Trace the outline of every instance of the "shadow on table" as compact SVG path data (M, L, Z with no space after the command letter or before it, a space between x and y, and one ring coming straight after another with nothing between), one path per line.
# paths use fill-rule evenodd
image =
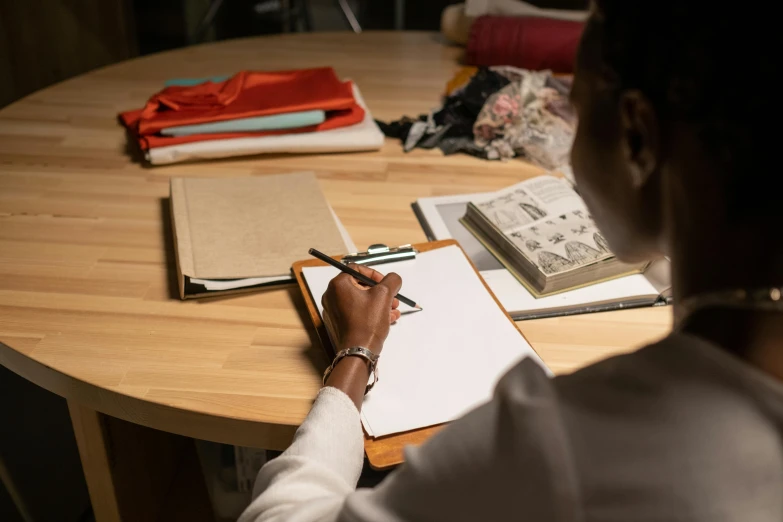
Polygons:
M161 198L160 204L162 231L164 242L168 294L171 299L179 299L179 289L173 228L170 209L170 198Z
M133 163L144 165L147 163L144 157L144 153L139 146L137 139L129 129L125 128L126 139L124 153L130 158ZM118 121L122 124L118 117Z
M310 317L305 300L298 286L294 285L289 291L292 303L294 304L303 325L307 332L309 340L309 346L304 352L304 354L319 374L323 373L330 361L329 357L319 338L315 328Z

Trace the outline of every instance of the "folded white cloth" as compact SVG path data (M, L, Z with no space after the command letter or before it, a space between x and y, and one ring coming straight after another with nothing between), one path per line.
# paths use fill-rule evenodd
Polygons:
M146 151L146 158L151 164L158 165L174 163L188 160L222 158L228 157L269 153L315 153L363 151L380 149L384 141L384 136L376 124L355 83L353 88L356 101L366 111L363 121L355 125L325 131L269 136L237 138L189 143L153 148Z
M526 2L517 0L466 0L465 5L465 14L470 17L476 17L484 15L517 16L522 16L543 17L563 20L578 21L585 21L590 13L587 11L577 11L558 9L548 9L540 8Z

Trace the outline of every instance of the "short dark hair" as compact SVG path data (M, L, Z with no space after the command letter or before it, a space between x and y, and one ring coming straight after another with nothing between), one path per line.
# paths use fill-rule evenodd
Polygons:
M755 168L778 171L770 157L780 146L781 105L777 85L781 64L782 23L773 15L769 4L750 1L726 8L719 2L680 0L594 0L592 21L600 50L600 75L617 90L638 89L648 97L663 118L687 121L694 124L705 147L727 176L728 189L735 193L729 206L745 215L760 209L751 208L760 203L758 190L748 193L749 178L760 174ZM783 214L775 202L775 214Z

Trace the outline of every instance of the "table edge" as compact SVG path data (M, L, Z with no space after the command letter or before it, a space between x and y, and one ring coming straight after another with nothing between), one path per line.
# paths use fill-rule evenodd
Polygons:
M240 419L197 412L141 399L85 382L60 372L37 361L0 340L0 365L33 383L67 400L76 402L101 413L150 428L203 440L227 444L275 450L284 450L289 446L298 426Z

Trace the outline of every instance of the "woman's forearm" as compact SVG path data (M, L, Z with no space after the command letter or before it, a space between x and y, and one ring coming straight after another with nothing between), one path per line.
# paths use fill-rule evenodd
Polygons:
M267 463L260 471L254 489L254 500L239 520L243 522L282 522L291 520L310 521L334 520L346 497L354 491L363 465L363 437L360 418L355 405L346 394L330 386L326 386L320 392L309 414L296 433L293 443L283 454Z
M339 361L329 376L326 382L326 386L331 386L345 393L353 402L358 410L360 411L370 373L369 368L369 364L365 359L358 357L352 356L350 357L345 357Z

